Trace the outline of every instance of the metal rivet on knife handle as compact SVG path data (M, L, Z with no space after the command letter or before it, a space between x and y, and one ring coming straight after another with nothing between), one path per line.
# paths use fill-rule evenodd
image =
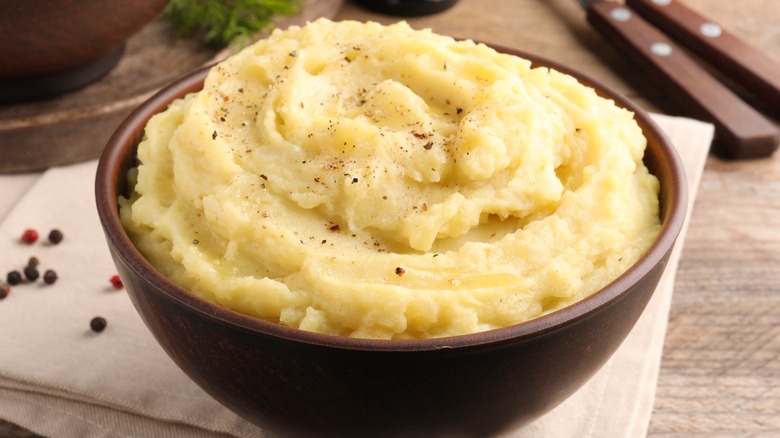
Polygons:
M659 4L657 0L626 0L625 3L631 7L634 11L684 45L759 99L777 111L780 111L780 60L773 59L698 13L689 8L679 1L669 2L668 6ZM718 30L717 38L709 32L714 32L716 25Z
M723 149L735 158L753 158L769 156L776 150L780 141L780 131L762 115L744 102L683 51L678 49L668 37L635 14L629 22L621 22L611 18L611 11L623 5L612 1L601 1L592 4L586 8L588 21L608 40L613 43L641 67L662 91L693 116L714 123L716 130L716 140ZM651 47L659 42L668 45L668 49L661 50L666 56L655 55Z
M622 22L626 22L631 19L631 12L627 8L619 7L611 10L610 13L610 17L615 20Z
M716 38L722 34L722 28L718 25L714 23L708 22L701 25L699 29L701 34L706 37L711 38Z
M673 49L669 44L661 42L657 42L650 45L650 51L654 54L658 56L664 57L671 56Z

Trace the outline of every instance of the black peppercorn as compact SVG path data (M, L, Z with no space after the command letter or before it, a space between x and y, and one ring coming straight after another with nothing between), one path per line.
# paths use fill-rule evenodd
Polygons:
M24 268L24 274L28 281L34 282L38 279L40 275L39 272L36 267L32 266L28 266Z
M27 266L36 267L40 264L38 263L40 263L38 258L33 256L34 257L30 257L28 261Z
M22 282L23 278L21 272L15 270L10 272L7 275L7 282L11 285L17 285Z
M48 236L48 240L53 244L57 244L61 242L62 241L64 236L62 232L58 229L52 229L49 234Z
M4 299L9 295L10 291L10 287L9 285L4 283L0 283L0 300Z
M107 322L105 318L101 317L97 316L99 317L94 317L90 322L90 327L92 331L97 332L102 332L106 327L107 326Z
M58 277L55 271L48 269L50 270L46 270L43 276L43 281L47 284L51 285L51 284L55 283Z

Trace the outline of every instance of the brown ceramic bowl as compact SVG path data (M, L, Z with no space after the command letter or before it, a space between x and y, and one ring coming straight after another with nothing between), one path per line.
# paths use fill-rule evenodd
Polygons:
M157 340L183 371L218 401L260 427L288 435L361 436L486 436L536 419L575 392L606 362L633 327L653 293L685 218L687 194L683 167L669 141L645 112L622 96L569 69L531 55L504 50L571 74L634 113L649 142L644 162L661 181L661 207L662 231L649 251L621 277L593 295L569 307L525 323L480 333L439 339L394 341L342 338L303 331L255 319L208 303L169 281L141 256L125 233L118 216L117 197L128 192L125 176L135 162L136 147L148 118L164 109L173 99L201 88L206 71L197 71L158 93L129 116L108 142L97 171L96 192L98 210L114 261L136 308Z
M0 102L10 102L51 96L83 86L99 78L113 68L121 57L125 40L158 15L169 0L145 0L123 1L95 0L0 0Z

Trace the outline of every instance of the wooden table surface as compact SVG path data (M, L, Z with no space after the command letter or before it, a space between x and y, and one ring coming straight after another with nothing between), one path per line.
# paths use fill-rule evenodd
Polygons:
M780 436L780 230L780 157L748 161L730 161L709 155L679 267L654 408L649 431L650 436ZM463 0L444 14L407 20L415 27L429 27L438 32L521 49L569 65L626 94L648 110L673 115L687 115L676 108L648 80L644 73L632 65L588 26L575 0ZM777 0L684 0L687 5L700 11L780 62L780 10ZM337 18L368 19L389 23L398 19L369 13L348 2ZM8 425L0 424L0 436L33 436Z

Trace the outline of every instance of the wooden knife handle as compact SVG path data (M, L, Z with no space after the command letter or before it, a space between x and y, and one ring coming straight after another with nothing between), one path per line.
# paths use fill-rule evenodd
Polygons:
M704 17L676 0L626 0L626 4L636 11L651 23L691 50L774 109L780 111L780 64L744 41L729 32L718 24Z
M715 124L716 139L725 150L735 158L755 158L769 156L776 150L780 141L780 131L762 115L744 102L715 78L661 32L624 5L610 1L601 1L587 7L587 18L591 25L648 73L648 77L672 99L693 116Z

